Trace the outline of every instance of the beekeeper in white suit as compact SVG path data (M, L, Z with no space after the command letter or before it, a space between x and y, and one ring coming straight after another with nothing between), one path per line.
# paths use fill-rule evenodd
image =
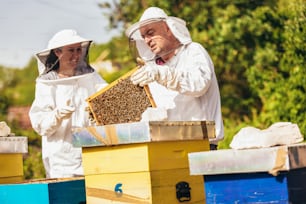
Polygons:
M72 127L82 127L90 125L90 121L87 110L85 111L87 105L85 99L107 84L101 77L87 62L89 48L91 40L80 37L75 30L67 29L55 34L48 43L47 49L36 54L38 62L39 74L36 83L35 98L31 107L29 114L33 129L42 136L42 156L47 178L58 178L78 176L83 175L81 159L81 148L75 148L72 144Z
M138 50L136 54L146 62L144 66L135 72L131 77L131 81L135 84L143 86L148 84L158 109L167 109L167 119L171 121L198 121L202 120L215 121L216 129L216 138L211 140L211 149L216 149L219 141L224 138L223 123L221 112L220 94L212 60L203 46L198 43L192 41L188 30L185 21L176 17L168 16L162 9L155 7L151 7L146 9L138 22L134 24L125 31L129 39L131 50Z

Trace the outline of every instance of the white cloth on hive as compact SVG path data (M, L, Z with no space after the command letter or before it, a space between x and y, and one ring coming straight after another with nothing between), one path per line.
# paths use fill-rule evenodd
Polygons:
M0 136L5 137L10 135L11 134L11 130L9 126L8 126L6 122L2 121L0 123Z
M231 149L242 149L257 148L261 148L270 147L278 145L288 145L298 143L303 141L303 136L300 131L298 125L290 122L279 122L272 124L269 128L262 130L252 127L246 127L241 129L233 138L232 142L230 144Z

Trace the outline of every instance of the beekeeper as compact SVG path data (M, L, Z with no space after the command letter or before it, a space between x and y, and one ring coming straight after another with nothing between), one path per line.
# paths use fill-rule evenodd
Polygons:
M129 39L131 51L135 53L134 56L138 56L146 62L144 66L135 72L131 77L131 81L136 85L144 86L149 85L153 97L158 108L163 108L167 110L167 116L169 121L199 121L204 120L211 121L215 121L216 129L216 138L210 140L211 145L211 149L217 149L218 142L224 138L223 122L221 112L221 106L219 89L216 76L214 70L214 65L208 53L203 46L198 43L192 41L184 20L176 17L168 16L162 9L155 7L151 7L145 10L139 21L131 26L125 31Z
M58 32L51 38L46 49L36 54L38 63L39 75L36 81L35 99L32 104L29 114L32 126L35 131L42 136L42 156L47 178L58 178L78 176L83 175L81 159L81 148L75 148L72 144L72 129L75 127L82 127L90 125L88 111L85 111L87 105L85 99L107 84L95 70L87 63L89 47L92 41L79 36L75 30L66 29Z

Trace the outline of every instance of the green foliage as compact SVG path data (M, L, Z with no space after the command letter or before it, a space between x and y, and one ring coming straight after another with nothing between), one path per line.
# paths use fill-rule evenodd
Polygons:
M23 159L24 161L24 169L23 167L24 173L24 178L27 179L32 179L45 178L45 172L42 160L41 148L37 148L36 146L30 145L29 144L28 152L29 153L25 155Z
M306 5L304 1L296 0L289 3L284 1L279 1L279 11L271 14L274 18L279 20L279 23L273 25L273 31L269 40L264 43L262 43L255 56L255 62L248 71L248 79L250 82L250 87L257 93L261 100L263 105L257 122L264 125L269 125L277 121L289 121L298 124L304 136L306 136L306 124L305 120L306 116L306 96L305 92L306 88L306 78L305 80L306 71L305 67L306 63L306 34Z
M3 81L0 87L1 94L1 98L5 98L8 103L7 105L14 106L12 105L19 106L27 105L31 104L34 98L35 80L38 74L36 63L36 60L33 58L26 67L22 69L4 68L0 69L1 77Z

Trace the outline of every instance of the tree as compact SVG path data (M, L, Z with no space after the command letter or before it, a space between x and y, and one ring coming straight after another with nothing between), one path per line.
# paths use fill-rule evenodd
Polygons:
M250 85L253 91L257 93L261 100L263 105L258 118L257 124L263 124L268 125L276 121L287 121L297 123L302 132L306 137L306 124L305 120L306 116L306 96L305 92L306 88L306 81L305 77L306 73L306 24L306 4L301 0L296 0L289 3L286 1L278 1L278 11L273 13L266 11L264 16L256 16L263 20L269 18L270 22L275 22L271 28L271 38L268 42L259 44L255 57L255 62L247 72Z

